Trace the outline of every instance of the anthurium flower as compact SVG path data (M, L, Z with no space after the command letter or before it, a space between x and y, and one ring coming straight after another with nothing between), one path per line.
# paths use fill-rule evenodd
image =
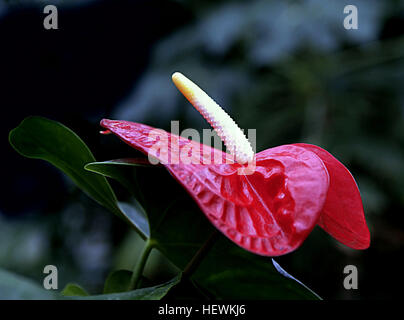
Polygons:
M360 193L353 177L344 165L326 151L317 146L306 144L290 144L267 149L255 154L245 136L234 121L204 92L182 74L176 73L172 77L176 86L213 127L225 144L230 154L171 133L142 124L127 121L102 119L101 125L131 146L143 152L153 159L158 159L190 194L213 225L235 243L245 249L260 255L277 256L288 253L299 247L317 224L339 241L353 249L364 249L369 246L370 238L364 215Z

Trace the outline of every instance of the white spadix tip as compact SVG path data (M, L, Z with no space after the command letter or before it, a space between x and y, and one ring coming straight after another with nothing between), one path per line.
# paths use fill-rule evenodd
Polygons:
M242 164L253 161L254 156L254 152L248 140L242 131L230 116L211 98L200 88L194 83L179 72L175 72L172 76L173 82L180 91L187 99L201 114L210 124L224 143L229 153L233 155L236 161Z

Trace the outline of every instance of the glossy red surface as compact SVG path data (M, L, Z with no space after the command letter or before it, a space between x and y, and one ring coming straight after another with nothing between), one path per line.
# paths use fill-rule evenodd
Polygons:
M346 177L338 178L340 171L346 172L330 158L309 145L285 145L269 149L256 154L256 165L254 173L249 175L238 174L240 168L248 166L234 163L229 155L221 151L145 125L131 122L103 119L101 125L119 137L129 145L160 161L190 194L213 225L234 242L245 249L260 255L276 256L288 253L299 247L317 223L343 243L355 244L352 232L347 234L352 238L345 238L342 229L350 224L345 222L340 231L336 226L339 220L333 216L345 209L354 210L358 209L357 198L351 208L348 204L338 207L339 188L350 183ZM213 163L213 159L222 159L221 163ZM335 187L337 191L329 191L329 185ZM358 243L364 244L364 239L359 239ZM348 214L342 213L347 217L356 213ZM355 225L348 230L355 231ZM351 201L347 198L343 203ZM354 194L354 190L347 195Z
M370 243L370 234L366 222L360 193L354 178L345 166L327 151L315 145L303 144L294 144L315 153L321 158L328 170L330 178L330 185L325 204L319 219L318 224L327 232L342 243L354 249L365 249L369 247Z

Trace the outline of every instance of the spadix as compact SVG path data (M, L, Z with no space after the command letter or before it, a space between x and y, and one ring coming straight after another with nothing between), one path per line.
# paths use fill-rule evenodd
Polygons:
M211 98L200 88L194 83L179 72L177 72L172 75L172 80L176 86L187 99L201 114L210 124L224 143L229 153L234 157L237 162L242 164L253 161L254 157L254 152L248 140L243 132L229 115Z

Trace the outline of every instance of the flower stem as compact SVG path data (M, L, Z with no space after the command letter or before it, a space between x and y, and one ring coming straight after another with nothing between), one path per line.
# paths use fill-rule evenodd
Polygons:
M150 253L154 246L154 241L149 238L146 241L141 255L134 268L131 279L129 284L128 291L134 290L138 288L143 271Z
M212 247L216 241L220 233L215 229L210 235L209 237L193 257L185 268L183 272L182 277L183 279L188 278L192 275L194 271L198 268L204 258Z

